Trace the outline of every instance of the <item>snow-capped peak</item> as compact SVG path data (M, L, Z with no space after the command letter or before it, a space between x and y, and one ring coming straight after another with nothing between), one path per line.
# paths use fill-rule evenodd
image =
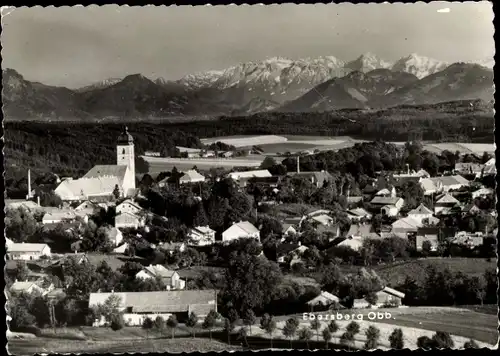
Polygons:
M391 69L394 71L400 71L409 73L414 75L420 78L430 75L443 70L450 64L448 63L431 58L419 55L416 53L412 53L407 56L403 57L395 62Z
M380 58L371 52L368 52L361 55L353 61L348 62L345 66L349 69L354 71L367 72L377 69L390 67L391 65L390 63Z
M121 81L123 79L121 78L110 78L103 80L84 87L78 89L78 91L87 91L95 89L101 89L109 87Z

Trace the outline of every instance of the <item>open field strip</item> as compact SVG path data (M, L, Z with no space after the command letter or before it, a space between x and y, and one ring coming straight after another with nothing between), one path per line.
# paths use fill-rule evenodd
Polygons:
M434 325L427 324L414 326L418 323L419 318L423 320L421 315L415 316L414 320L406 320L400 316L394 317L394 319L368 320L367 315L361 320L356 320L360 326L360 331L355 337L355 347L361 348L366 340L365 332L368 327L372 325L376 327L380 330L380 348L386 349L390 349L388 338L395 328L402 328L406 348L417 349L417 339L422 336L426 336L431 337L437 330L450 332L455 343L455 348L461 348L465 342L472 338L478 342L478 346L492 348L496 344L497 334L493 322L489 328L480 327L476 327L477 333L471 332L474 328L468 327L464 330L464 322L470 320L473 315L465 315L461 318L453 320L446 320L442 318L444 314L436 313L434 317L442 322L435 321ZM339 320L336 322L340 329L334 334L331 343L340 344L340 336L345 332L347 325L352 321ZM284 339L282 331L286 321L290 316L285 317L274 317L277 321L277 328L273 334L273 338L278 339ZM261 329L257 323L252 328L252 336L257 336L265 338L271 338ZM302 315L297 317L300 323L299 329L304 326L309 328L310 320L303 320ZM458 332L463 329L463 336L445 329L450 322L455 324L454 331ZM319 340L321 340L321 331L331 322L322 320L320 329ZM339 313L346 314L358 314L358 311L339 311ZM383 312L387 311L392 313L393 309L385 309L383 310L370 310L373 312ZM314 331L312 340L317 340ZM296 336L293 340L297 340Z
M209 145L216 142L220 142L237 147L244 147L258 145L272 144L286 142L288 139L282 136L272 135L257 135L255 136L240 136L236 137L230 136L226 137L206 138L200 140L204 145Z
M259 167L266 156L251 156L243 158L181 158L159 157L153 157L141 156L149 164L149 172L158 172L170 170L174 167L182 171L183 170L192 169L192 167L196 165L200 169L207 169L219 167L225 168L240 167Z

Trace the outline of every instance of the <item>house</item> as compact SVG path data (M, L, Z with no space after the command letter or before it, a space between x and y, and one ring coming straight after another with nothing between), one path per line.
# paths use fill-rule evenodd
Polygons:
M392 234L398 237L405 238L411 233L416 233L419 227L422 227L423 225L422 221L414 219L410 217L406 217L398 220L392 223Z
M44 256L51 257L51 251L50 247L46 244L36 243L12 243L7 246L7 255L8 259L15 260L37 260Z
M348 206L354 206L362 202L363 202L364 198L363 196L347 196L346 199Z
M321 291L321 293L317 296L306 303L310 308L311 312L316 308L322 309L323 310L330 307L336 307L341 304L340 303L340 298L330 293L325 291Z
M44 295L51 291L54 287L53 285L49 286L48 288L44 288L40 286L38 282L32 281L18 281L16 280L12 285L10 289L11 292L16 293L27 293L29 294L34 293L38 293L42 295Z
M267 170L255 170L251 171L233 172L228 174L228 177L236 181L238 181L241 179L247 179L257 177L261 178L266 177L272 177L272 174Z
M424 242L427 241L431 244L431 251L437 251L437 249L441 240L445 240L447 236L454 236L454 231L450 232L453 229L444 229L436 227L419 227L416 233L412 235L409 239L413 246L417 251L421 251Z
M241 238L252 238L260 241L260 231L253 225L250 222L247 221L243 222L235 223L222 233L222 242L229 242Z
M168 242L164 243L160 243L159 247L164 250L170 254L172 254L175 252L184 252L186 249L186 244L183 242Z
M421 222L425 219L432 219L433 215L433 211L428 208L423 204L420 204L418 207L408 212L408 217L413 219L414 220Z
M378 308L390 306L391 307L399 307L403 305L402 301L405 296L405 294L394 289L388 287L384 287L383 289L375 293L376 297L376 301L375 305L371 305L365 298L354 299L352 308L360 309L373 308Z
M478 206L473 203L469 203L471 204L466 204L461 210L463 215L471 215L478 214L482 211Z
M463 246L468 248L473 249L482 245L483 245L484 241L484 235L480 232L472 233L468 233L464 231L459 231L461 232L456 233L455 237L450 240L450 243L457 245Z
M276 248L276 261L279 263L283 263L287 260L286 259L288 256L292 258L296 257L300 257L300 256L297 249L301 246L300 242L298 243L280 243Z
M189 170L186 172L180 177L179 182L181 184L200 183L205 182L205 177L199 173L195 170Z
M6 242L5 243L6 247L12 244L14 244L14 242L10 239L6 237L5 238Z
M121 231L117 228L115 227L108 227L110 228L106 229L106 235L108 239L112 244L115 247L120 245L123 240L123 235Z
M430 174L426 171L424 169L420 169L417 173L414 170L410 172L409 169L407 173L400 173L392 174L392 176L397 183L398 181L399 185L401 185L408 181L412 181L417 182L422 178L429 178Z
M75 221L77 216L75 212L71 210L67 209L62 209L57 211L53 211L49 213L44 214L42 221L43 224L53 224L66 223ZM86 214L84 220L86 222L88 221L88 217Z
M374 231L372 224L366 224L360 223L362 224L351 224L349 229L346 235L348 237L352 237L364 239L367 238L377 238L381 237Z
M117 215L122 213L139 214L144 210L137 204L131 200L127 199L116 206L115 210Z
M127 252L129 245L129 244L125 242L125 243L122 244L114 248L112 252L118 254L125 254Z
M479 198L483 198L485 197L494 195L494 190L489 188L482 188L472 192L472 198L474 199Z
M185 281L180 278L179 274L175 271L169 270L163 266L158 264L156 265L151 265L144 268L136 274L135 278L142 279L148 279L161 278L168 290L173 289L185 289Z
M436 198L436 203L435 201L434 213L436 214L449 212L450 209L460 205L460 202L455 198L449 194L447 193L443 193L445 194L438 195Z
M333 181L333 178L331 174L323 170L322 171L302 172L289 172L288 175L292 177L299 177L304 178L309 181L318 188L324 187L323 186L327 183Z
M470 182L466 179L459 175L452 176L446 176L431 178L424 178L420 180L420 185L424 191L424 195L430 195L442 192L448 192L451 190L457 190L463 187L469 186Z
M298 232L295 226L291 224L283 223L282 226L282 236L286 237L286 236L290 235L294 235Z
M217 311L217 292L214 290L181 290L179 291L128 292L120 293L91 293L89 299L89 308L94 308L105 303L110 296L116 296L119 301L119 309L123 314L126 325L131 326L141 326L144 320L148 317L154 320L158 316L166 320L172 315L176 315L178 319L185 318L192 312L196 314L201 320L206 317L211 310ZM101 319L95 320L93 326L102 326L106 325L106 321L103 316Z
M469 174L473 175L474 174L478 176L480 175L483 170L484 165L480 164L474 163L469 163L457 162L459 163L455 163L455 166L454 171L459 174Z
M314 223L325 226L329 226L333 223L334 219L331 217L325 214L319 214L321 215L316 215L311 217L310 220L314 225Z
M375 195L375 196L388 197L396 197L396 190L394 186L393 185L390 189L386 188L379 190Z
M388 216L397 216L400 210L404 204L404 200L399 197L389 197L375 196L370 202L374 207L380 209L381 213Z
M355 251L359 251L363 246L363 242L365 241L365 238L360 236L347 236L344 240L340 241L335 247L346 247L350 248Z
M75 213L83 213L87 215L92 215L96 210L100 208L101 207L97 204L88 200L83 202L74 208Z
M282 178L279 176L273 176L269 177L259 177L241 178L240 180L240 184L243 180L243 186L247 186L247 183L260 186L266 188L277 188L278 186L281 182ZM240 186L242 185L241 183Z
M215 243L215 231L208 226L199 226L191 229L188 234L189 244L195 246L203 246L210 245Z
M115 227L120 229L121 228L134 228L136 229L142 226L144 226L145 222L144 218L132 213L126 212L122 212L124 213L120 213L115 216Z
M372 218L372 214L371 214L364 209L362 208L356 208L347 211L347 217L353 222L359 221L363 219L369 220Z

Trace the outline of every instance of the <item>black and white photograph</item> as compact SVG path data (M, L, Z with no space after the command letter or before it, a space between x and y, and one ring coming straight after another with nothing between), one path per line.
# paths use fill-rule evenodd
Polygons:
M415 3L146 6L1 7L5 266L4 270L7 352L14 355L237 351L262 350L367 350L496 349L498 345L496 165L494 82L495 49L492 1Z

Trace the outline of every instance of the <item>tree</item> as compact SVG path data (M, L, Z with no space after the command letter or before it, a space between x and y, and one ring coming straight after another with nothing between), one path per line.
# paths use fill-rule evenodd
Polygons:
M420 348L424 349L426 350L435 348L436 345L435 344L433 340L427 336L422 336L417 339L417 347Z
M328 327L327 327L323 329L322 335L323 339L325 342L325 348L329 349L328 348L329 342L330 342L333 336L331 331L330 331Z
M473 276L468 280L468 284L469 284L467 289L473 293L475 298L480 300L480 304L483 305L483 302L486 295L487 282L483 276Z
M389 339L390 345L392 349L400 350L404 348L404 341L402 329L398 328L394 330L393 331L389 337Z
M309 348L309 340L312 338L313 334L310 328L309 328L305 326L298 331L298 336L299 340L304 341L306 342L307 348L308 350Z
M195 328L198 323L198 319L197 315L193 312L191 312L185 324L187 327L191 328L191 332L194 339L195 336Z
M177 319L175 315L170 315L167 321L167 326L171 329L172 333L172 339L176 338L175 337L175 330L178 325L178 323Z
M244 319L243 320L245 325L249 327L250 334L252 334L252 326L256 321L256 317L252 309L247 309L244 315Z
M243 339L245 343L245 347L248 347L247 337L248 331L246 327L241 327L239 330L238 334L238 338L241 339Z
M112 193L115 198L115 199L119 199L121 194L120 195L120 190L118 184L116 184Z
M146 330L146 336L149 340L149 331L153 328L154 324L154 323L152 319L148 317L146 317L143 322L142 324L142 328Z
M331 321L328 325L328 330L333 334L335 334L339 329L339 327L335 320L331 320Z
M204 320L202 327L209 330L210 338L212 341L212 330L216 323L216 321L218 317L218 313L213 310L211 310L207 315Z
M310 321L310 326L313 331L314 329L316 334L317 340L318 342L319 340L319 331L321 327L321 323L315 318Z
M260 320L260 328L264 331L267 325L271 319L270 315L268 313L264 313L266 314L263 314Z
M371 292L367 294L364 299L371 305L373 306L377 304L378 298L377 294L373 292Z
M422 254L424 257L429 255L431 253L432 249L432 243L430 241L426 240L427 241L423 241L422 246Z
M479 347L475 340L471 339L470 340L464 343L464 348L467 349L478 349Z
M351 333L347 331L343 333L340 338L340 343L343 345L347 346L348 348L353 345L354 341L354 335Z
M120 314L116 314L112 316L111 321L110 327L113 331L117 331L122 329L124 326L124 321L123 316L120 312Z
M295 336L297 332L298 326L299 325L298 320L294 318L289 318L286 322L283 328L282 332L285 337L290 339L290 348L292 348L292 340Z
M14 331L19 330L20 328L33 325L35 322L35 318L29 311L30 300L29 300L27 295L22 295L15 298L9 298L9 302L7 304L7 313L11 319L9 323L10 329Z
M161 332L164 330L165 326L165 321L161 316L157 316L154 321L154 328L157 330Z
M260 169L265 170L269 169L276 165L277 165L277 163L274 159L274 158L270 156L266 156L262 162L260 166Z
M197 204L195 212L193 219L193 226L195 227L202 226L206 226L210 223L209 222L205 209L202 203L201 202Z
M228 344L231 345L231 341L230 340L231 334L234 329L234 325L230 320L229 318L225 318L224 321L224 331L226 332L228 340Z
M366 340L365 346L364 346L366 350L369 350L376 349L378 345L378 341L380 337L380 333L379 329L374 326L369 326L365 333L367 341Z
M352 334L353 334L353 336L360 332L360 324L355 321L353 321L349 323L346 328L346 331Z
M14 271L15 276L15 280L16 279L19 281L26 281L28 277L29 273L29 270L27 266L26 262L18 261L16 264L15 273Z
M271 350L273 347L273 334L277 327L276 322L271 316L265 327L265 328L266 333L270 336Z
M436 348L441 348L439 349L446 348L453 348L454 346L454 342L449 333L441 331L438 331L433 335L432 340Z

